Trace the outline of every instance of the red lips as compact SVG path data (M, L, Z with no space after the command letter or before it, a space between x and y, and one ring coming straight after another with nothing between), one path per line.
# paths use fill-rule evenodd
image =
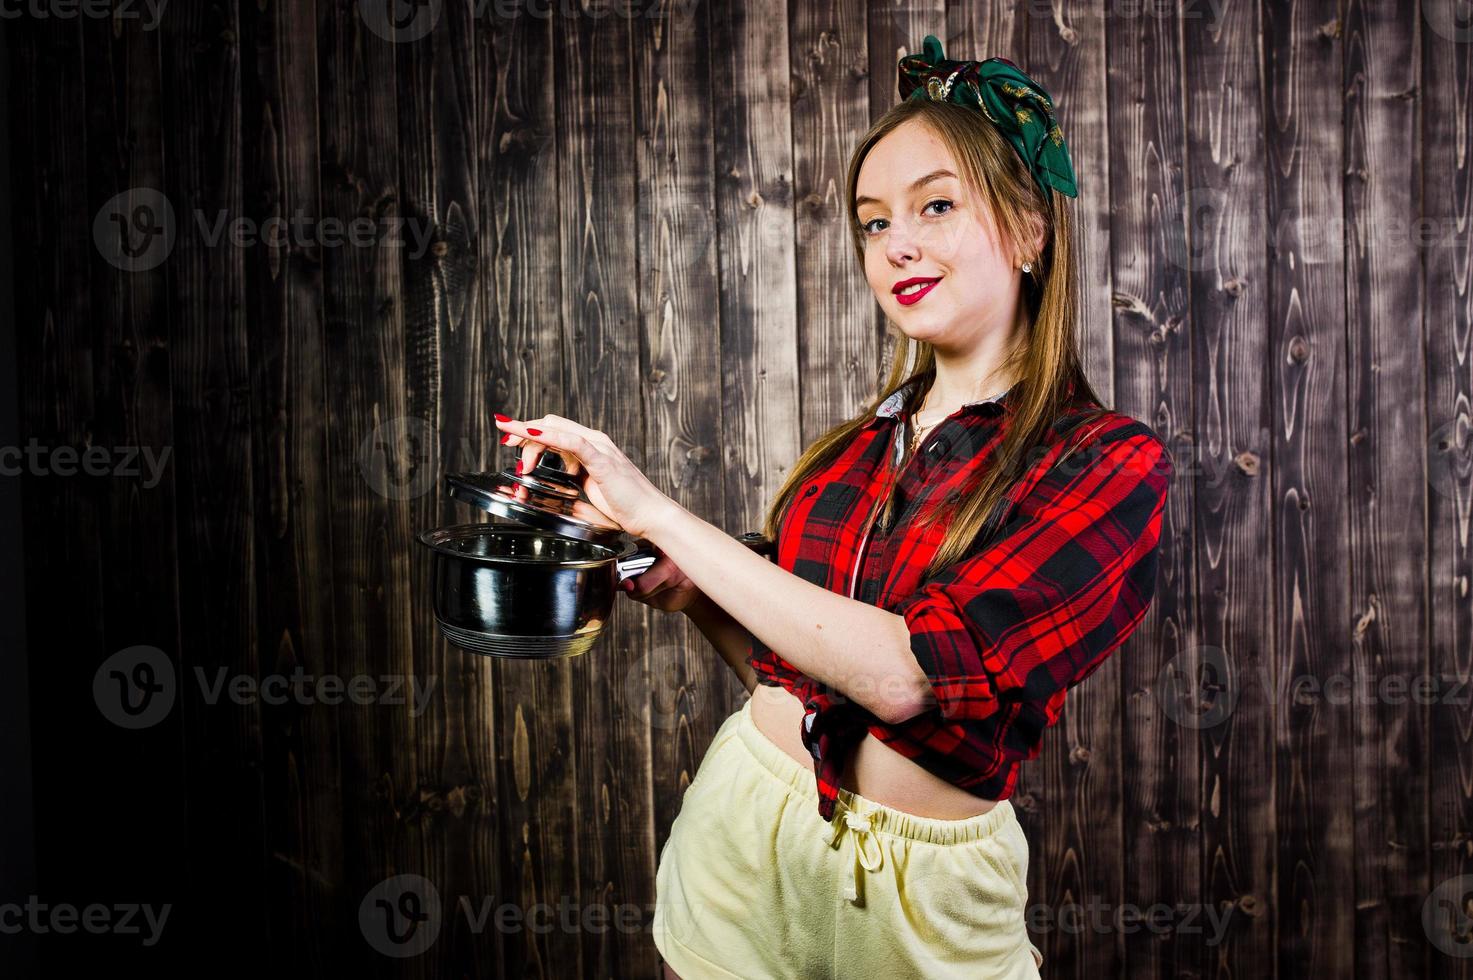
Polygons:
M892 291L900 304L908 306L918 302L933 289L936 283L940 281L940 277L929 278L925 277L914 277L897 283L892 287ZM921 289L909 294L902 294L901 290L917 284L925 284Z

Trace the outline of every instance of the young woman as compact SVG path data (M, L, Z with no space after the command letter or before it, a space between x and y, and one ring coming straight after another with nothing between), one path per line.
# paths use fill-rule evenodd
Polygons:
M921 54L899 62L901 102L874 124L853 153L846 183L856 253L897 338L892 367L874 402L805 450L768 510L764 531L778 546L772 563L662 494L603 433L551 414L528 423L497 416L504 442L521 446L526 467L548 448L562 453L595 507L662 552L652 569L625 583L634 599L689 615L753 695L721 725L688 789L659 859L654 933L669 978L1036 977L1042 958L1024 928L1028 847L1010 802L1020 762L1037 754L1042 732L1059 717L1066 690L1087 676L1137 627L1153 595L1161 518L1172 468L1166 448L1148 426L1103 408L1081 371L1075 332L1075 270L1068 198L1075 195L1073 171L1046 92L1008 61L948 61L932 36Z

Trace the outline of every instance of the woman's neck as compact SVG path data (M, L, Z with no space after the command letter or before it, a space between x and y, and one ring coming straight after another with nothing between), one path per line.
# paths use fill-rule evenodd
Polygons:
M1008 390L1016 380L1016 359L1011 366L1009 360L1021 338L1028 337L1028 323L1015 323L1012 329L1001 334L987 332L973 349L962 353L933 350L934 364L934 380L920 409L927 418L944 417L970 402L993 398Z

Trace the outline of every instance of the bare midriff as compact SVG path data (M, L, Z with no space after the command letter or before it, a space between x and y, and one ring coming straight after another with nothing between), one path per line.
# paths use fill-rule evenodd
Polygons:
M866 733L864 740L855 747L840 776L840 786L871 801L907 813L928 818L958 820L988 812L997 802L983 799L949 783L892 749L871 733ZM751 711L753 723L765 736L806 769L812 770L815 762L803 742L800 732L805 711L803 703L784 688L758 684L753 691Z

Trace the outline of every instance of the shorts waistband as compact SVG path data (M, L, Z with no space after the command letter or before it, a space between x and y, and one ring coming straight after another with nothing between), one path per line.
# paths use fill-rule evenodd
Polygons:
M1017 819L1009 800L1002 800L986 813L955 820L928 817L912 814L881 804L841 787L834 820L839 821L842 810L847 809L866 815L873 831L929 843L957 844L989 837ZM802 766L759 730L752 719L751 710L752 701L750 696L740 709L735 735L757 762L775 778L809 802L815 814L819 805L816 778L812 766Z

